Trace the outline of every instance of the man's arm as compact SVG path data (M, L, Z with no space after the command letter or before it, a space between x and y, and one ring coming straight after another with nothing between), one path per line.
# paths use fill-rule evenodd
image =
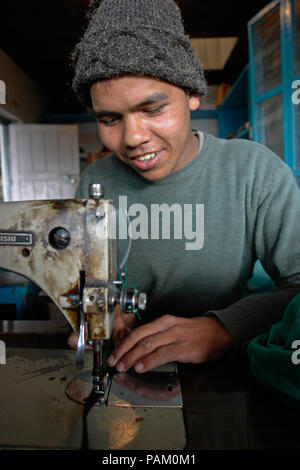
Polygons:
M219 319L231 335L233 339L233 345L235 349L239 349L245 341L268 331L271 325L281 320L283 314L285 309L289 303L300 291L300 273L293 276L283 279L272 292L268 293L252 294L241 299L225 309L206 312L206 316L213 316Z
M130 367L134 367L136 371L142 373L168 362L175 361L185 363L203 363L216 360L231 348L239 349L245 341L259 334L267 331L273 323L280 320L286 307L293 297L300 292L300 274L287 279L278 286L274 292L267 294L254 294L242 299L224 310L207 312L206 316L191 318L183 318L170 315L166 315L134 330L116 347L109 359L109 365L116 368L119 372L126 372Z

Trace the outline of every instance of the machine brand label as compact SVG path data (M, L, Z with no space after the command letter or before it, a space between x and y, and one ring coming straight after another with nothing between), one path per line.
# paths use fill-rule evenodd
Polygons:
M29 246L33 244L33 238L32 233L10 232L0 232L0 245L22 245Z

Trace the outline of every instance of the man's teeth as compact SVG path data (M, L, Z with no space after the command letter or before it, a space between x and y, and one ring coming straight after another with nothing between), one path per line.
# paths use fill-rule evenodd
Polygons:
M136 157L137 160L140 161L146 161L151 159L154 158L155 154L156 155L155 151L154 153L147 154L140 157Z

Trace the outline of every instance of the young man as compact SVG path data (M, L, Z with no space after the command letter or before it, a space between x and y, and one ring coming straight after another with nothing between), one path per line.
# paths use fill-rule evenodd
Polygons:
M149 295L149 306L140 323L131 321L117 314L115 337L120 340L109 360L109 364L121 372L133 366L137 372L144 372L169 361L199 363L214 360L232 348L239 348L246 340L266 331L274 322L279 321L287 304L300 291L300 193L288 167L268 149L256 143L238 140L226 141L191 129L190 111L197 109L206 89L202 67L185 35L179 10L172 0L103 0L92 5L88 26L74 53L75 73L73 87L80 100L92 109L96 117L101 141L113 153L87 168L78 187L77 197L87 197L88 183L100 182L105 186L106 197L112 198L117 206L121 195L132 215L145 211L150 220L141 217L140 237L134 240L128 266L128 284L135 284ZM260 259L267 272L277 284L275 291L270 294L243 296L245 285L251 276L255 259ZM169 236L154 234L152 216L157 208L169 208L174 217ZM181 233L176 219L179 212L182 216Z

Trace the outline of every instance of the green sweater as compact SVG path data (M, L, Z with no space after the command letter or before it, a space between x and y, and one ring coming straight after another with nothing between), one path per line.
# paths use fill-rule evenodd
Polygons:
M205 315L216 315L230 331L237 347L247 340L268 330L273 323L279 321L287 304L300 290L300 192L288 166L268 149L260 144L243 140L224 140L205 134L204 145L196 158L185 167L158 181L150 182L142 178L132 169L113 155L100 159L86 169L79 184L76 197L86 199L88 183L101 182L105 189L105 197L113 199L117 207L121 196L127 196L127 206L135 223L135 235L140 229L145 238L145 226L138 227L138 216L143 213L144 207L148 208L148 238L134 239L128 266L128 284L138 284L139 289L149 294L148 309L143 315L142 321L147 322L166 313L187 317ZM151 238L151 227L154 223L150 215L155 204L180 205L182 209L182 239L176 239L177 229L171 230L169 239L164 239L161 232L158 240ZM263 267L277 285L274 292L243 297L244 288L252 274L254 262L259 258ZM194 225L184 232L184 215L188 224L192 221ZM192 209L189 219L187 208Z

